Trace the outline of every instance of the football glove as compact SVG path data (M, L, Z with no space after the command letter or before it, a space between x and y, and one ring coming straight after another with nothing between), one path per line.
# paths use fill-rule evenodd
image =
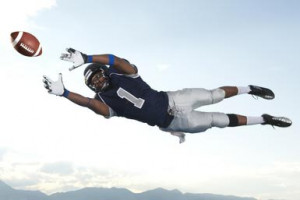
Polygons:
M62 74L60 73L59 72L58 79L57 81L52 81L51 79L44 75L43 78L44 86L48 91L48 93L53 94L59 96L63 96L63 95L65 91L65 90L62 79Z
M70 68L69 69L70 71L78 67L79 67L84 64L87 63L88 56L85 54L72 48L68 48L65 50L69 53L62 53L60 57L63 60L68 61L73 63L73 66Z
M170 132L171 135L179 137L179 142L180 144L184 142L185 142L185 133L181 132Z

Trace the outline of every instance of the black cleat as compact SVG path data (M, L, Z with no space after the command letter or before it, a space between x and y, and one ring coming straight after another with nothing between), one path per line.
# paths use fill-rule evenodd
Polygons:
M292 121L289 119L285 117L277 117L266 114L263 114L262 116L264 120L264 124L263 122L262 125L269 125L281 127L288 127L292 125Z
M251 90L249 93L250 94L266 99L270 100L275 98L275 95L274 94L270 89L257 86L251 85L249 85L249 86Z

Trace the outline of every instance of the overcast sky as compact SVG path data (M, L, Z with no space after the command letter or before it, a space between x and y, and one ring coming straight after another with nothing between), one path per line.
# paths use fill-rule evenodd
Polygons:
M1 96L0 111L0 179L18 189L40 190L48 194L88 187L123 187L135 192L139 192L159 187L167 189L178 189L183 192L223 194L227 195L250 196L261 200L276 199L294 200L300 198L300 153L299 116L298 105L300 101L299 67L300 3L295 0L163 0L158 1L134 0L87 0L83 1L65 0L12 0L0 2L0 48L1 58L0 88ZM287 116L293 120L292 127L284 129L267 126L254 126L220 129L215 128L199 134L187 134L185 143L179 144L177 138L140 122L118 118L108 120L63 98L48 94L42 84L42 75L48 75L55 80L61 71L66 89L91 97L93 93L84 85L83 74L84 66L69 73L70 64L60 60L59 55L69 46L88 54L112 53L127 59L136 64L143 79L155 89L166 91L192 87L202 87L210 89L225 85L235 85L242 86L253 84L271 88L277 96L271 101L253 98L249 95L237 96L215 105L201 108L204 111L216 111L254 116L259 116L264 113ZM44 51L40 57L30 58L18 54L13 48L10 41L10 32L23 30L34 34L41 42Z

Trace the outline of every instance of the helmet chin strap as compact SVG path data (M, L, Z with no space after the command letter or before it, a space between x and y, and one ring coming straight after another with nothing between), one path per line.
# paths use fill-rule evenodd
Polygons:
M101 90L102 91L103 91L109 87L109 83L108 80L102 85Z

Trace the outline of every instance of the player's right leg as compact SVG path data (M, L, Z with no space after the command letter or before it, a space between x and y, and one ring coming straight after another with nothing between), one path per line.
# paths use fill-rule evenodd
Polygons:
M259 86L249 85L250 90L252 90L247 94L251 94L265 99L270 100L275 98L275 95L272 90L271 90L267 88L261 87Z
M167 92L169 99L169 103L170 107L176 106L177 108L181 110L190 111L199 107L206 105L217 103L221 101L225 98L225 91L219 88L211 90L209 90L202 88L188 88L184 89L175 91Z
M224 86L219 88L225 91L225 98L228 98L236 95L245 94L250 94L259 97L269 100L276 98L273 92L273 91L267 88L262 87L258 86L251 85L244 87L228 86Z

